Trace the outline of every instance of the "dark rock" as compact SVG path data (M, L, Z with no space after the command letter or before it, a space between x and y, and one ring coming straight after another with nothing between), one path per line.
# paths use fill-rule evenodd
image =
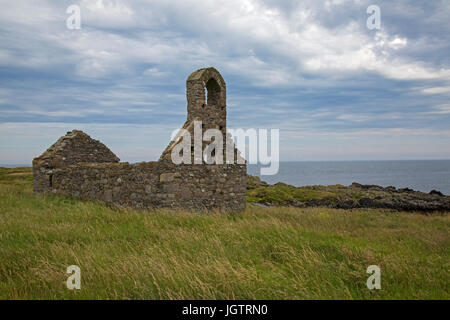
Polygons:
M344 201L339 201L335 206L336 208L343 209L350 209L357 208L360 206L355 201L351 200L342 200Z
M444 194L443 194L439 191L433 189L433 190L430 191L429 194L432 195L444 196Z

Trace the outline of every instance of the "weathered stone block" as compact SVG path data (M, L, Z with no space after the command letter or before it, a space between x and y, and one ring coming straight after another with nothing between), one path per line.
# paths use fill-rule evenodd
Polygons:
M107 202L111 202L112 200L112 191L110 190L106 190L104 194L104 201Z
M174 181L175 177L176 174L174 173L164 173L160 175L160 182L170 182Z

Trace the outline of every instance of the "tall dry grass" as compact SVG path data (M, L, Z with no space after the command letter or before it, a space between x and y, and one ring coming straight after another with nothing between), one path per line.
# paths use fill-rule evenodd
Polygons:
M36 196L32 194L30 180L25 171L4 171L0 171L0 298L5 299L417 299L449 299L449 270L450 220L447 214L428 216L376 210L335 210L323 208L307 209L275 207L268 209L251 206L242 214L200 214L162 210L155 212L111 208L100 203L53 196ZM366 268L373 264L381 267L382 290L368 290L366 286ZM68 290L66 286L66 267L73 264L81 268L81 290Z

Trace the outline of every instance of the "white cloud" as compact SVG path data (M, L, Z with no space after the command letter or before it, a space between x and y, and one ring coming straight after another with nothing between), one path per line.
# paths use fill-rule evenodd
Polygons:
M426 94L449 94L450 92L450 87L430 87L432 88L427 88L422 90L423 93Z
M317 14L320 10L358 3L357 1L300 2L288 15L280 9L255 0L207 2L196 0L186 1L153 1L149 3L140 1L82 0L79 4L81 8L82 30L66 30L65 25L65 8L46 1L35 4L18 5L15 1L8 1L9 6L8 14L2 13L0 17L5 18L2 26L25 26L30 29L20 29L24 35L33 39L32 43L18 42L16 49L27 49L27 59L18 59L12 50L0 50L0 63L7 65L39 66L43 68L59 63L75 63L75 74L89 78L104 77L116 73L132 72L134 65L149 63L164 65L187 63L195 64L199 61L213 61L228 67L241 76L257 79L262 86L294 84L301 81L303 72L335 73L365 71L375 72L389 78L404 80L429 79L450 79L450 70L446 68L434 68L421 61L415 61L397 54L399 49L408 47L409 42L407 38L389 34L385 29L372 36L366 32L365 26L350 17L341 26L330 29L317 20ZM135 32L132 37L125 33L113 33L116 29L125 29ZM60 49L69 51L64 55L51 52ZM41 53L33 50L36 43L40 43ZM257 55L250 54L255 48L259 48ZM270 61L267 60L266 53L270 55Z
M425 112L428 114L439 114L441 115L450 114L450 104L444 104L436 106L433 107L433 111Z
M402 117L403 116L397 113L382 113L380 114L342 114L337 116L336 118L340 120L343 120L355 122L367 122L377 120L387 120L398 119Z
M136 26L135 12L121 0L82 0L80 3L82 18L89 26L97 26L103 28L127 28Z

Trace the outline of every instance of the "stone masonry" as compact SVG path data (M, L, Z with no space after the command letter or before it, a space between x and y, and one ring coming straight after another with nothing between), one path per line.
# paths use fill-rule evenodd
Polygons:
M211 211L238 212L244 210L246 205L246 163L239 164L235 161L241 156L233 144L235 159L234 163L216 164L174 164L170 159L170 151L178 142L170 142L158 161L130 164L126 162L119 162L119 158L103 144L79 130L73 130L62 137L41 155L33 160L34 189L35 193L52 193L68 195L83 199L93 199L115 204L137 208L171 208L200 211ZM213 68L204 68L194 72L188 77L186 85L187 97L187 120L183 128L192 132L195 121L202 121L202 132L210 128L219 129L224 137L223 145L225 150L227 144L234 143L226 133L226 84L219 72ZM207 147L207 143L203 143L203 148Z

